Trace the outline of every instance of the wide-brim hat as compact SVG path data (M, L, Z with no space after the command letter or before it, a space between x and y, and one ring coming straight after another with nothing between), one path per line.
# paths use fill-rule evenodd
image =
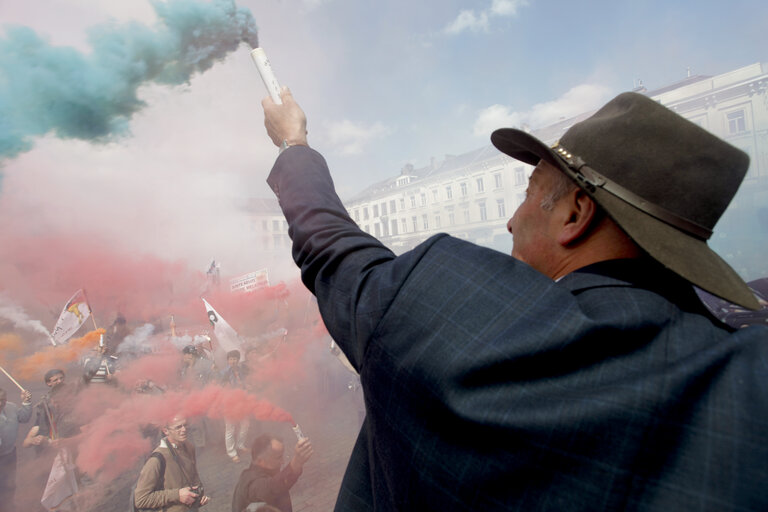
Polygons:
M512 157L534 166L543 159L569 176L649 255L693 284L728 301L753 309L760 307L754 294L734 270L707 245L714 226L736 193L749 166L748 155L641 93L623 93L612 100L590 117L574 125L551 147L523 130L507 128L494 131L490 139L498 149Z

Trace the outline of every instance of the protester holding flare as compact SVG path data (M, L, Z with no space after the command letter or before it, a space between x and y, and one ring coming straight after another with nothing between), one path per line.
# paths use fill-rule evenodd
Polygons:
M294 447L294 454L289 463L282 467L285 454L285 448L282 440L269 434L263 434L255 439L251 448L251 466L242 472L234 491L232 503L232 512L244 512L252 503L265 503L276 508L282 512L293 512L290 496L290 490L302 474L304 465L313 454L313 448L310 440L305 437L300 438Z
M336 511L397 510L768 510L765 466L768 453L768 328L755 326L734 332L710 316L693 291L693 284L736 303L755 309L758 302L741 279L705 242L748 171L748 155L637 92L620 94L589 118L572 126L552 148L520 129L499 129L490 138L503 153L534 166L526 197L507 225L515 240L511 257L440 233L399 257L356 225L337 196L324 158L307 145L306 118L288 90L283 88L282 105L263 99L267 132L281 151L268 179L289 224L294 257L306 286L316 295L325 326L361 376L367 414L339 493Z
M112 355L108 345L104 343L100 343L100 345L94 348L90 354L86 356L83 362L83 373L82 377L84 385L97 384L104 384L117 385L117 380L115 379L116 365L116 358Z

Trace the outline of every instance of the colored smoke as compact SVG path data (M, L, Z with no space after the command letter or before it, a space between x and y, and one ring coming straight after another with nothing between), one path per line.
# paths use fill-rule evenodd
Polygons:
M232 0L216 0L209 2L186 0L155 1L151 2L160 20L152 27L134 23L109 23L92 27L88 38L93 52L84 54L70 47L53 47L29 27L11 25L0 42L0 159L13 157L32 148L34 138L52 132L59 138L106 142L129 131L128 122L144 105L137 93L140 86L150 83L176 85L188 82L193 74L204 72L244 42L252 46L258 45L255 22L249 10L236 7Z
M150 449L150 441L143 436L142 428L148 425L163 426L175 416L182 416L191 420L201 417L216 419L228 418L237 421L248 417L261 421L284 422L293 424L293 419L289 413L267 401L251 395L240 389L223 388L214 384L201 389L188 392L169 392L159 395L147 395L137 394L102 412L83 428L83 433L79 436L77 465L81 470L100 480L107 481L134 467ZM98 403L82 397L76 410L76 416L99 408Z
M66 344L54 346L48 346L43 349L28 356L17 359L13 366L13 373L16 378L27 380L39 380L48 369L63 367L82 358L88 351L98 346L100 336L105 333L105 329L96 329L79 338L70 339Z
M4 318L12 322L15 327L31 331L42 335L47 338L50 336L49 332L39 320L31 319L27 314L22 307L15 304L4 294L0 294L0 318Z

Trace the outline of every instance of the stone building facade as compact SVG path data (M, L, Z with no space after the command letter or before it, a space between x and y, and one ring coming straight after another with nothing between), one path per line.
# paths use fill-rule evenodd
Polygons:
M395 176L375 184L343 201L349 214L363 230L375 236L398 254L410 249L433 234L442 232L508 253L512 247L512 238L506 230L506 222L524 198L531 167L506 156L490 145L459 155L448 155L442 160L420 168L407 165ZM716 228L710 244L748 280L768 275L768 131L768 63L757 63L715 76L690 76L681 81L656 90L636 89L747 152L751 158L751 168L736 198ZM286 224L275 200L254 199L247 207L254 236L262 251L283 256L290 245ZM531 132L542 140L552 145L572 125L594 113L587 112Z
M449 155L442 161L422 168L404 167L398 176L377 183L344 201L350 215L362 229L378 238L397 253L406 251L435 233L442 232L509 253L513 240L506 230L506 221L523 200L531 168L500 153L491 144L473 151L455 156ZM718 225L710 244L748 280L768 275L768 129L768 63L757 63L715 76L690 76L679 82L656 90L636 89L661 103L748 153L751 159L749 172L736 198ZM594 113L586 112L578 116L532 131L534 135L551 145L572 125Z

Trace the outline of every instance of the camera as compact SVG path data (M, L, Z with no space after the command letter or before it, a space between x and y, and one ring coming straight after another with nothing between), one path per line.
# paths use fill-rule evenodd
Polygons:
M198 484L200 485L190 487L190 490L198 495L195 499L195 501L189 506L194 507L198 507L201 505L201 501L204 496L204 488L202 484Z

